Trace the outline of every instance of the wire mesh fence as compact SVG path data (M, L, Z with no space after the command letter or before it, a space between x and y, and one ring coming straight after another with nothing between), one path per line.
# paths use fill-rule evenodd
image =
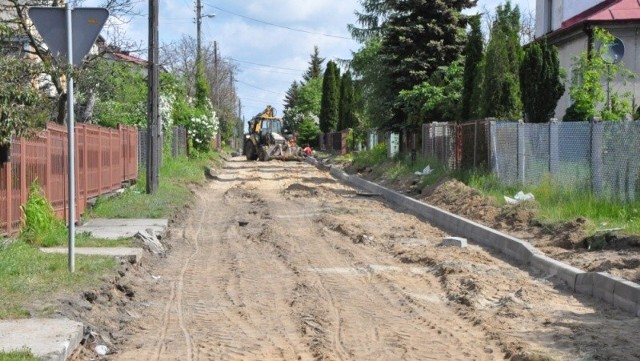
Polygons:
M434 159L452 169L486 168L488 163L488 146L487 137L488 121L484 120L479 120L461 124L453 123L443 123L435 122L423 125L422 130L422 152L425 157Z
M554 186L565 186L580 190L592 191L594 195L625 201L634 201L638 192L638 178L640 167L640 122L556 122L541 124L530 124L507 122L492 122L490 134L491 160L492 169L501 181L510 184L538 185L547 178Z
M502 183L512 185L538 185L546 181L558 187L564 186L591 192L597 196L626 201L635 201L640 191L640 122L553 122L541 124L482 120L462 124L433 122L422 126L422 152L425 157L432 158L452 169L490 169Z
M188 155L188 141L186 129L182 126L172 127L171 148L171 154L174 158ZM145 166L148 158L148 128L140 128L138 131L138 164L141 166Z

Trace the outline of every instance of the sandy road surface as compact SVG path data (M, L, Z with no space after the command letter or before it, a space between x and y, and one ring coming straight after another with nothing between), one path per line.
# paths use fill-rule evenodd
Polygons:
M171 230L171 253L152 267L147 293L138 290L137 297L148 299L134 333L111 359L128 360L467 360L537 359L541 356L557 359L623 359L638 352L638 321L614 310L594 311L605 306L588 299L578 299L550 281L536 278L475 246L460 250L438 246L444 233L414 217L391 209L375 197L366 196L338 183L327 174L303 163L249 162L234 157L198 194L198 198L183 224ZM604 347L597 336L603 332L613 333Z

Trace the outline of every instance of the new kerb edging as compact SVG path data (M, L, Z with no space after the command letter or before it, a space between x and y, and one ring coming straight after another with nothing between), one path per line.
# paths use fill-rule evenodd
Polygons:
M548 275L555 276L564 281L571 290L581 294L589 295L640 317L640 285L606 273L598 272L587 272L549 257L544 254L529 243L441 209L363 179L354 175L349 175L336 167L332 166L329 173L336 178L350 185L364 190L368 192L380 194L385 200L405 209L453 235L469 239L484 247L499 251L518 263L529 266Z

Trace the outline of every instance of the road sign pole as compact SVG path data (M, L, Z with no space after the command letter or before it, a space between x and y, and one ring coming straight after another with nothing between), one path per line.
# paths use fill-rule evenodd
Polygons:
M75 162L75 146L74 93L73 72L74 66L81 66L83 58L91 49L109 16L109 10L102 8L74 8L67 2L64 8L52 7L29 7L28 14L35 27L47 45L52 56L61 60L60 64L63 64L62 60L66 55L67 65L67 113L68 147L68 231L69 270L74 273L75 267ZM75 27L77 32L74 37L73 32ZM77 44L73 43L75 37Z
M74 131L75 121L74 117L73 68L73 47L72 24L72 8L68 1L66 5L67 55L68 62L67 75L67 111L68 119L67 123L68 135L68 221L68 242L69 254L68 259L70 272L75 272L75 152Z

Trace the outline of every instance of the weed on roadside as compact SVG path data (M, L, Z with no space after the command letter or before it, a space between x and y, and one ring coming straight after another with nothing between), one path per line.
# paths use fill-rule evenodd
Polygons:
M57 217L51 205L39 184L35 180L30 186L27 201L21 208L23 215L24 224L21 229L20 238L28 243L38 246L50 247L63 244L68 233L64 222Z
M20 350L8 352L0 352L0 361L38 361L39 359L32 354L31 350L27 349Z

